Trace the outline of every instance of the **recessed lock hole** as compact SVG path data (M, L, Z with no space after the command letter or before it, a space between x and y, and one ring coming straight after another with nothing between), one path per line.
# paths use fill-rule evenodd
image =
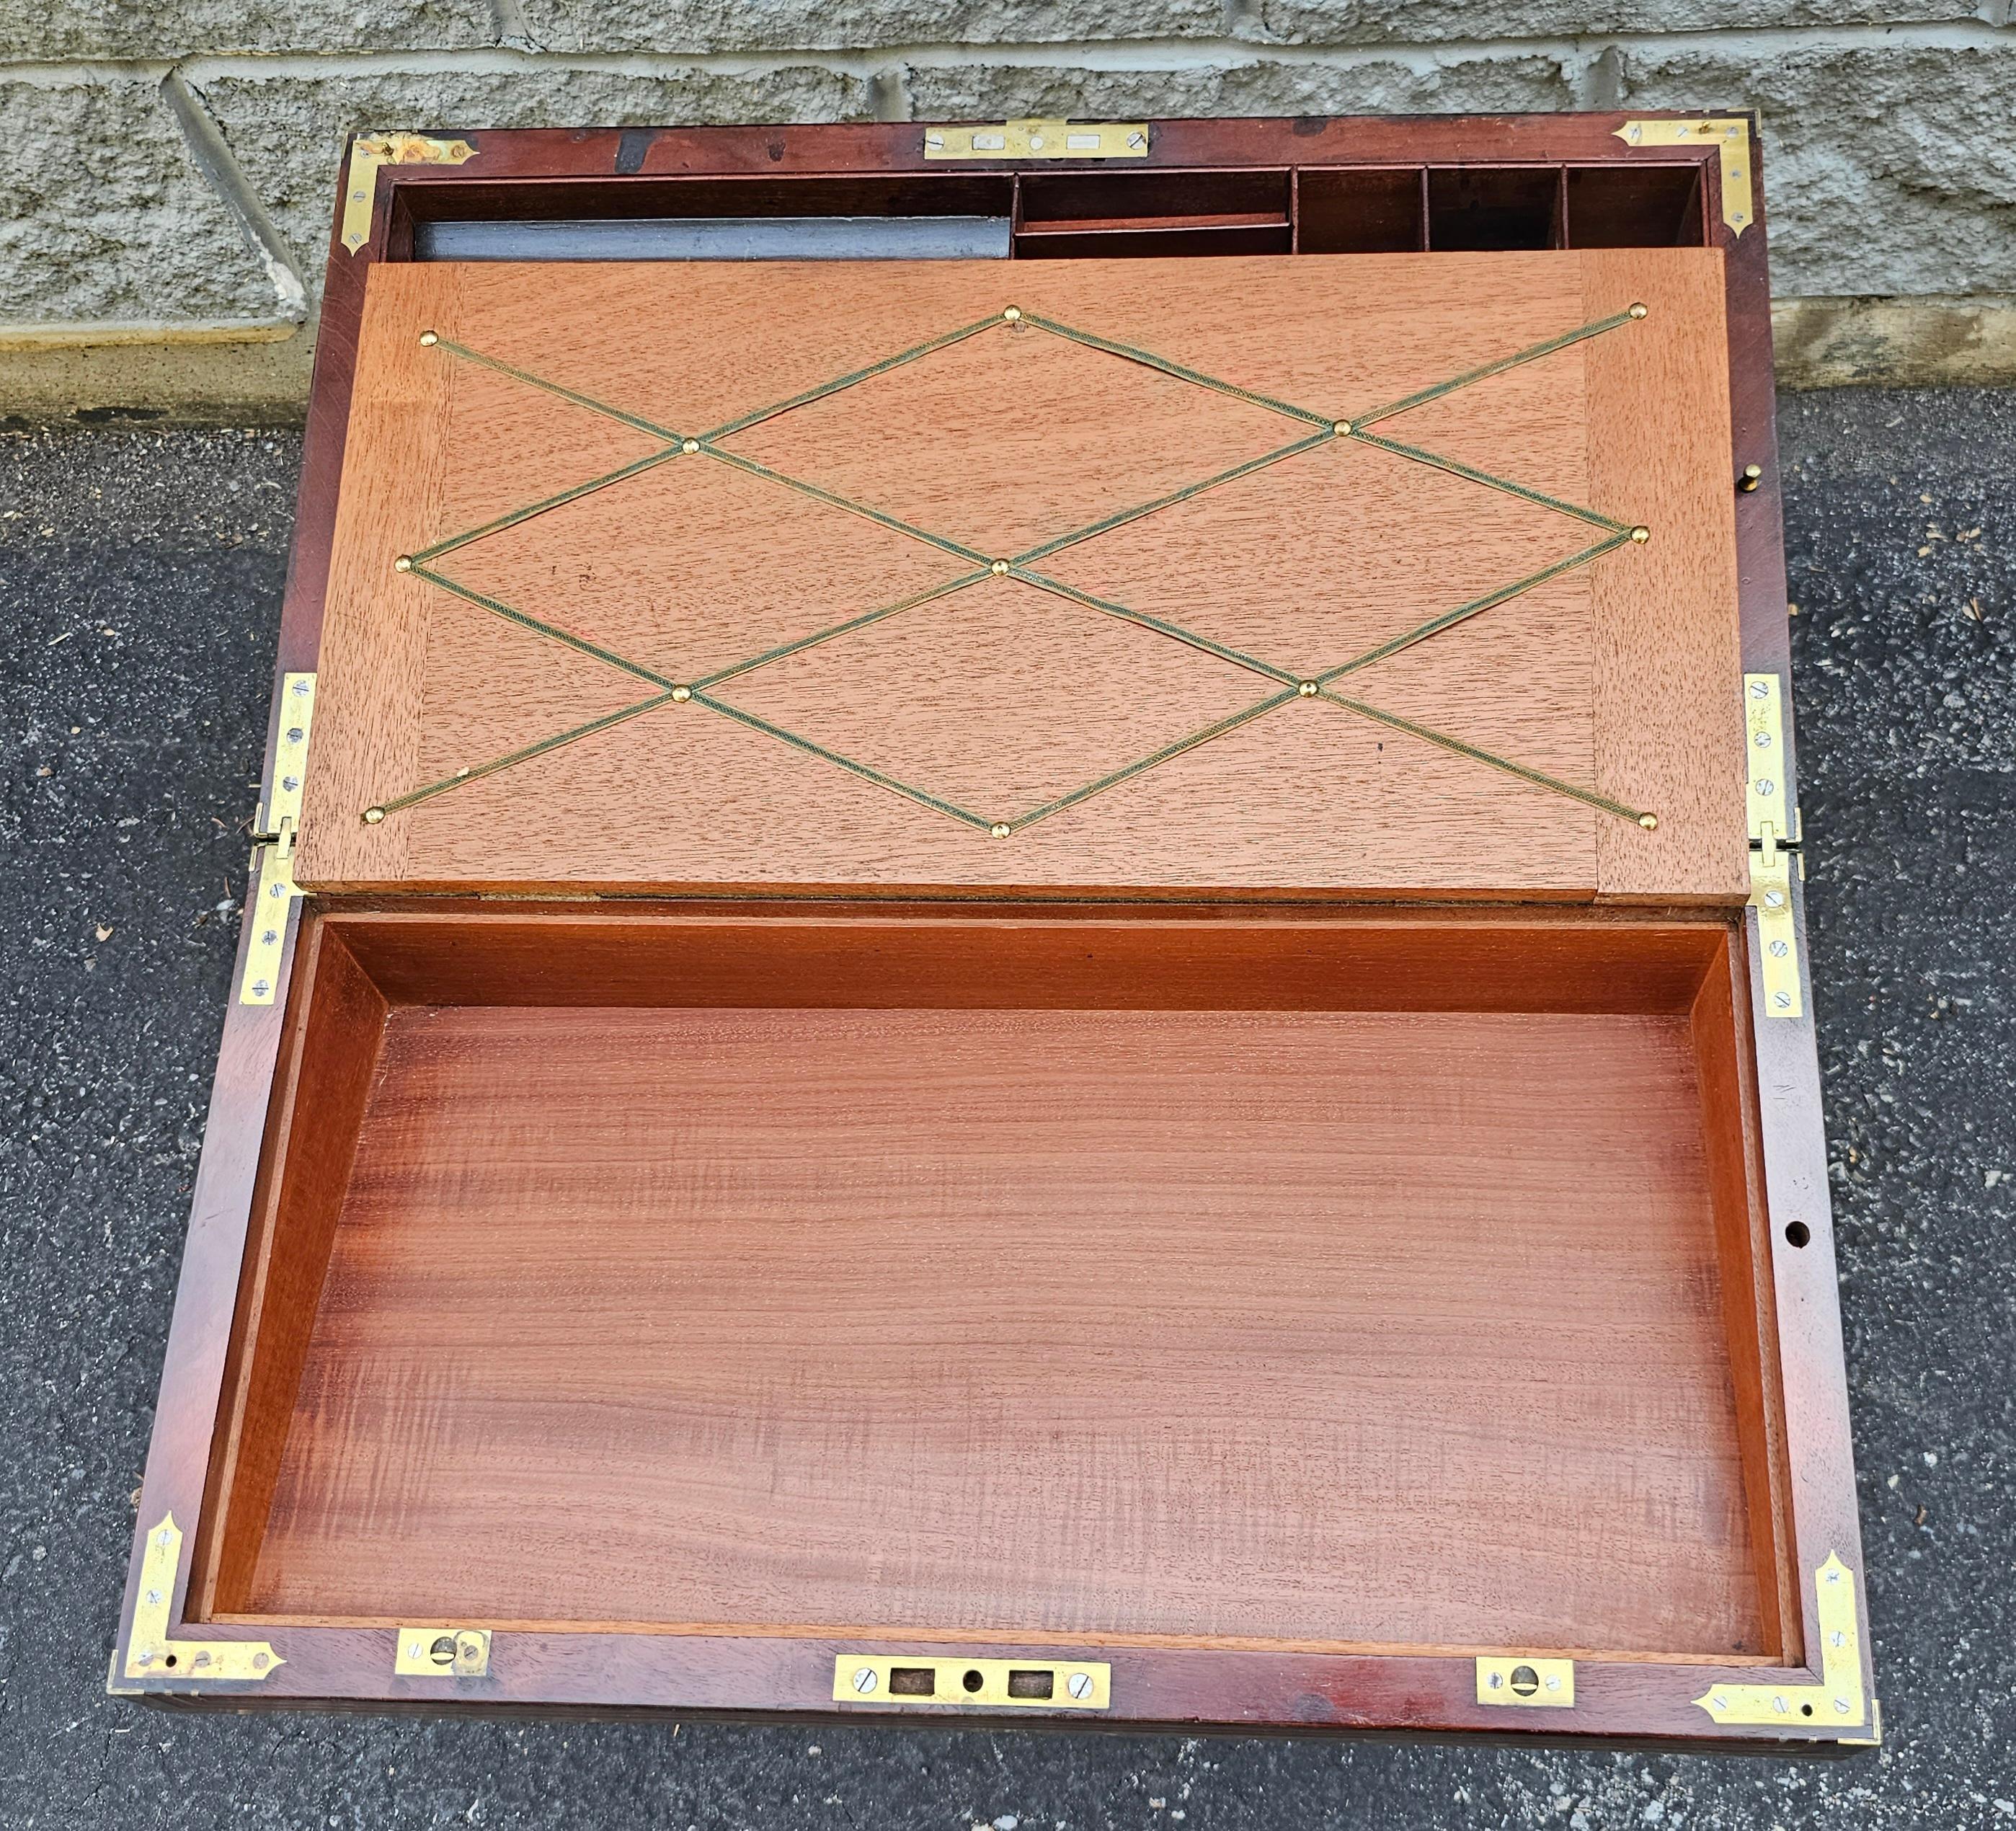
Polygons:
M175 1667L178 1662L178 1656L172 1653L165 1656L164 1663L165 1666L171 1667Z
M1011 1670L1008 1678L1007 1689L1009 1696L1022 1699L1048 1699L1054 1695L1055 1674L1049 1671L1031 1670Z
M1529 1665L1522 1664L1514 1667L1509 1678L1511 1688L1521 1696L1529 1696L1536 1692L1539 1686L1539 1679L1536 1671Z
M984 1681L983 1674L978 1670L970 1668L963 1674L962 1683L964 1689L970 1693L977 1693L983 1688Z
M434 1639L430 1649L430 1656L437 1665L446 1666L453 1663L456 1650L455 1638L451 1635L441 1635Z
M1802 1716L1811 1717L1813 1714L1813 1707L1810 1704L1803 1704L1801 1707Z
M1811 1238L1810 1228L1802 1221L1795 1220L1788 1224L1784 1229L1784 1236L1790 1245L1795 1248L1804 1248L1809 1244Z
M892 1667L889 1674L889 1689L891 1695L927 1696L934 1693L934 1672L931 1667Z

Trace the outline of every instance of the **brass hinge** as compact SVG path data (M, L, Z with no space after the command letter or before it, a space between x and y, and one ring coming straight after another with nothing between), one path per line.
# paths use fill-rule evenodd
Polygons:
M1750 122L1742 117L1680 120L1633 120L1614 133L1632 146L1716 146L1719 157L1723 220L1739 236L1754 221L1753 160Z
M396 1675L452 1678L485 1675L488 1672L491 1636L489 1630L466 1627L405 1626L398 1629L394 1668Z
M843 1654L837 1657L832 1696L836 1701L880 1705L948 1705L970 1708L1028 1708L1082 1710L1103 1710L1110 1705L1110 1666L1103 1663Z
M170 1610L183 1537L170 1512L147 1534L123 1673L129 1679L173 1678L193 1681L261 1681L285 1663L267 1642L233 1641L205 1642L174 1640L167 1637Z
M1145 157L1150 150L1150 124L1141 122L1084 123L1053 120L1023 119L988 124L928 126L923 130L923 153L926 160L1035 159L1103 159Z
M1791 851L1801 840L1797 808L1789 806L1785 770L1781 683L1777 674L1744 675L1746 797L1750 852L1751 905L1757 910L1759 957L1767 1017L1797 1018L1803 1014L1803 997L1791 886Z
M1476 1660L1476 1696L1479 1704L1568 1708L1575 1703L1574 1662L1570 1659L1514 1655L1478 1656Z
M383 165L419 164L460 164L476 156L477 149L462 139L445 142L412 132L358 135L352 142L343 209L341 244L354 254L364 247L369 239L378 170Z
M256 813L250 870L257 888L247 912L250 925L239 1001L250 1004L271 1004L275 997L288 921L299 889L294 878L293 862L304 789L305 762L315 700L315 675L308 672L285 675L271 791Z
M1859 1729L1871 1715L1865 1708L1854 1577L1835 1553L1831 1552L1815 1576L1821 1678L1818 1685L1743 1684L1715 1685L1694 1702L1719 1723ZM1874 1735L1854 1739L1864 1745L1880 1737L1880 1725L1872 1723Z

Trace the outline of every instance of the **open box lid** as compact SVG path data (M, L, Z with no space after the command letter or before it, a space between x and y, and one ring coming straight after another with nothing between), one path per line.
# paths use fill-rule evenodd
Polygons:
M380 265L371 271L355 369L296 874L309 891L812 889L1345 892L1741 902L1749 892L1722 254L1683 250L1032 261Z

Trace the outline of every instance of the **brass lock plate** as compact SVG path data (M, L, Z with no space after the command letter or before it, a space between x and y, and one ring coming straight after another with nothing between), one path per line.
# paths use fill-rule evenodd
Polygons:
M488 1666L491 1635L488 1630L446 1626L405 1626L398 1629L394 1670L398 1676L456 1678L486 1675Z

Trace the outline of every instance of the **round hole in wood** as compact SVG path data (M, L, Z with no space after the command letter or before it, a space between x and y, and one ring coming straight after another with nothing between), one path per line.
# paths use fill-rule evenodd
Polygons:
M968 1669L965 1673L962 1681L964 1689L970 1693L977 1692L981 1689L984 1682L983 1675L977 1669Z
M1784 1229L1784 1236L1788 1242L1795 1248L1803 1248L1809 1244L1811 1238L1810 1228L1802 1221L1795 1220L1788 1224Z

